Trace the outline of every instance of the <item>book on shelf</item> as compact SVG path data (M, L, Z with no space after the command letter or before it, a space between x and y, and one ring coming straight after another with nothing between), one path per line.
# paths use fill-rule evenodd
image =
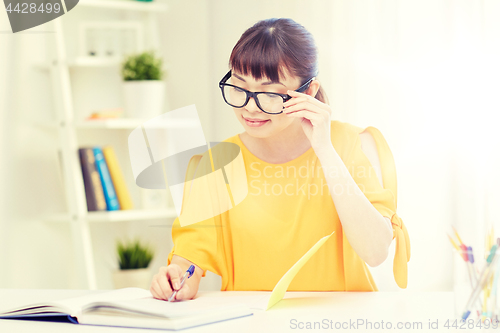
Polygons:
M84 184L86 196L87 206L88 211L103 211L107 210L107 207L104 195L100 177L95 165L95 160L94 153L92 148L79 148L79 154Z
M82 168L82 173L84 182L88 211L101 211L126 210L133 209L133 203L125 181L124 177L114 150L112 146L107 145L103 147L83 147L79 149L79 155Z
M93 148L95 159L96 167L99 173L108 210L111 211L120 210L120 207L113 183L102 151L102 148L98 147Z
M249 316L253 314L249 305L238 303L236 299L229 297L217 297L203 296L190 300L184 301L170 302L153 298L149 290L138 288L124 288L111 291L101 292L50 302L44 302L13 308L0 310L0 319L17 319L64 322L76 324L138 328L177 330L233 319Z
M107 145L102 148L103 153L105 161L107 165L116 194L118 199L119 205L121 210L128 210L133 208L133 203L131 198L130 193L127 188L124 176L120 167L114 150L112 146Z

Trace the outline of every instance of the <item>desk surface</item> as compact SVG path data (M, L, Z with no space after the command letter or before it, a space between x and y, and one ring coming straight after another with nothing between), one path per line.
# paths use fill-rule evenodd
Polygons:
M386 330L408 332L415 331L424 332L428 331L439 332L444 331L451 332L455 330L443 327L448 318L451 324L456 318L454 292L413 292L401 291L399 292L288 292L283 300L268 311L255 310L252 316L222 322L184 330L180 332L282 332L313 331L314 326L318 331L347 331L360 332L371 330L381 332ZM61 323L9 320L0 320L0 332L113 332L133 333L138 332L152 332L152 330L90 326ZM55 300L103 291L74 290L0 289L0 309L4 309L39 302ZM255 299L255 295L270 293L264 292L199 292L199 298L207 295L219 297L237 297L239 301L247 296ZM429 329L429 321L434 323L438 320L439 329ZM495 331L500 331L500 327Z

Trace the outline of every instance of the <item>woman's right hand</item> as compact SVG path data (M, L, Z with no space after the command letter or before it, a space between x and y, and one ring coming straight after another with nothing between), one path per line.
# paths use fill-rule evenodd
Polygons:
M178 290L174 300L185 300L194 298L197 292L202 273L201 269L195 265L195 271L192 277L186 280L182 288L180 288L180 285L182 277L192 263L184 258L174 255L170 265L160 267L159 272L153 276L150 288L150 291L154 298L163 300L167 300L175 290Z

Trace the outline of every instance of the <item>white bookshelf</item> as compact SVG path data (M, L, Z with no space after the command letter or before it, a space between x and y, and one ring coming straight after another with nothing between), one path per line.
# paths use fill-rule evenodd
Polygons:
M82 57L78 57L73 61L68 64L69 67L116 67L120 66L122 59L112 58L106 59L102 59L97 57L93 57L87 56L89 57L80 56Z
M103 131L112 130L124 130L124 132L110 132L109 137L125 138L128 132L143 124L148 119L134 119L126 118L110 119L82 120L83 116L75 114L74 96L75 90L80 88L72 87L72 68L100 67L119 67L121 59L102 59L87 57L77 57L70 59L68 49L76 46L65 39L66 27L60 18L51 21L54 27L52 52L46 62L36 64L34 67L50 74L54 104L57 114L53 121L36 122L36 124L58 133L59 141L58 148L61 153L61 174L63 181L66 200L67 212L42 217L43 221L65 223L71 226L73 241L76 250L74 262L78 265L77 276L84 276L84 284L79 288L98 289L92 244L91 225L102 223L118 223L132 221L155 221L177 217L176 210L172 207L157 209L139 209L111 211L88 212L82 173L77 148L87 145L79 141L81 130L88 137L102 138ZM145 25L144 33L151 37L146 49L158 49L160 45L156 13L167 10L166 3L156 1L150 2L143 2L132 0L81 0L77 6L86 8L91 16L93 10L127 11L144 13L141 17ZM189 121L178 120L164 125L173 128L196 126ZM126 151L127 140L120 141L120 151ZM101 135L90 134L94 130ZM120 165L124 167L122 158Z
M76 123L76 127L82 129L95 129L99 128L116 129L133 129L139 126L144 123L147 119L128 119L125 118L121 119L99 120L89 120ZM177 120L172 120L167 123L162 124L162 128L193 128L197 127L197 123L193 121L189 120L185 120L175 119Z
M168 208L166 209L138 209L128 210L110 211L88 212L86 221L95 223L110 222L140 221L173 218L178 217L174 208ZM50 222L67 223L70 219L69 214L65 213L56 214L45 217L44 220Z
M90 67L90 68L94 67L99 68L108 68L119 67L121 63L121 59L112 58L106 59L95 57L85 57L81 56L83 57L78 57L71 61L64 64L71 69L74 68L86 68ZM49 71L52 65L53 64L45 62L41 62L34 65L34 67L38 69L44 71Z
M81 129L118 129L131 130L140 126L149 119L131 118L119 118L115 119L98 119L79 121L76 122L72 125L76 130ZM198 126L196 122L191 120L186 120L176 119L168 122L169 123L162 124L162 128L194 128ZM56 130L60 125L59 123L52 121L39 121L34 123L39 126Z

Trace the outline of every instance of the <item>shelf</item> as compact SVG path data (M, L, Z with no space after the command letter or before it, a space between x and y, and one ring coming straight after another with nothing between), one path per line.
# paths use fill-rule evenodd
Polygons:
M84 57L78 57L72 62L68 63L68 67L116 67L120 66L123 60L122 58L112 57L107 58L103 57L98 57L86 56Z
M174 208L167 209L158 209L142 210L138 209L134 210L105 211L93 212L88 212L87 219L90 222L114 222L135 221L170 218L176 218L177 214ZM70 222L70 215L62 213L63 214L57 214L47 217L45 220L49 222Z
M119 68L123 59L121 59L114 57L105 58L101 57L93 57L87 56L85 57L77 57L72 61L65 64L70 68L93 68L91 67L100 68ZM51 63L46 61L47 62L38 62L33 64L33 67L38 70L45 71L49 70L53 64L55 67L55 63Z
M165 3L156 1L147 2L132 0L80 0L77 6L100 8L116 9L137 11L156 12L163 11L167 11L167 6Z
M174 208L169 209L153 210L135 210L94 212L88 212L88 222L109 222L132 221L147 220L151 219L174 218L178 216Z
M75 128L78 129L134 129L140 126L150 119L134 118L120 118L116 119L99 119L82 121L75 123ZM162 124L162 128L194 128L200 125L199 123L189 120L169 120L168 123ZM52 129L56 129L59 125L55 122L46 122L36 122L37 125L48 128Z
M101 128L110 129L134 129L150 119L124 118L120 118L118 119L109 119L101 120L99 119L83 121L76 124L76 127L82 129L97 129ZM170 120L162 124L162 128L193 128L200 124L190 120L180 120Z

